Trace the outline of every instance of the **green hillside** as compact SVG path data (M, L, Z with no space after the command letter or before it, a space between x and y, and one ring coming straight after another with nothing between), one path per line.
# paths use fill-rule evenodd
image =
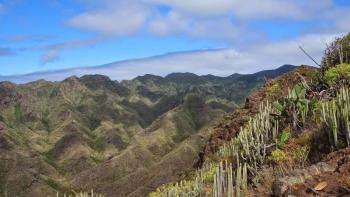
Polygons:
M211 128L226 113L232 111L244 102L246 96L258 89L268 80L296 68L292 66L284 66L278 69L249 75L235 74L229 77L203 76L187 73L176 73L163 77L147 75L126 81L118 82L101 75L89 75L78 78L74 76L59 82L51 82L42 80L20 85L9 82L0 82L0 196L55 196L57 192L68 193L75 191L89 191L93 189L108 196L145 196L162 184L177 180L193 170L194 166L200 161L200 153L210 137Z

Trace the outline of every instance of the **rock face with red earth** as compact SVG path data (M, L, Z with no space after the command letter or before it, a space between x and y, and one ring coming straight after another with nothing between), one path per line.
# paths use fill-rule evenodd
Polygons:
M329 154L323 161L306 168L302 169L294 170L290 176L283 177L275 181L273 187L273 194L276 196L345 196L350 196L350 147L342 150L335 152ZM319 186L321 182L325 186L320 189L315 186Z

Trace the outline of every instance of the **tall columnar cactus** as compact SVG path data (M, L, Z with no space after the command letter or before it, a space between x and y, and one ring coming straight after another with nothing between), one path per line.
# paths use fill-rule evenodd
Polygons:
M335 148L339 148L339 140L344 139L347 145L350 146L350 120L349 122L350 116L350 92L349 88L342 87L340 90L335 99L331 101L327 101L322 104L322 114L323 120L327 125L330 129L328 133L331 142Z
M248 167L251 174L255 174L258 170L259 166L264 163L266 156L266 149L269 145L269 143L273 143L277 137L279 123L278 125L278 121L271 115L276 113L276 110L268 103L264 104L266 105L261 105L260 109L261 113L257 114L254 118L251 118L246 126L242 127L237 137L233 139L229 142L221 147L217 153L220 157L227 158L233 157L234 158L238 158L242 161L249 163Z
M243 196L243 192L247 190L248 174L248 168L250 174L255 175L258 171L260 166L264 163L266 156L266 150L269 145L268 143L272 143L276 140L278 131L278 121L271 115L276 113L275 109L268 102L264 105L261 105L259 114L249 120L248 124L244 127L242 127L237 137L222 146L217 153L219 157L226 158L235 158L236 168L232 168L232 164L228 165L224 171L220 166L217 170L213 187L213 192L214 196ZM221 182L225 179L225 183Z

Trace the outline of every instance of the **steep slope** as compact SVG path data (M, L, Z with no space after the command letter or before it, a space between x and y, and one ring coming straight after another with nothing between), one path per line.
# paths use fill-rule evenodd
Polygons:
M287 123L276 124L274 117L278 117L278 113L270 103L282 98L286 97L295 86L305 81L311 82L317 72L315 68L307 66L302 66L297 69L267 82L260 90L248 96L243 106L228 114L212 129L210 139L203 150L200 154L201 159L198 166L198 170L181 180L181 184L177 183L173 183L160 187L154 192L150 194L151 197L164 196L231 196L235 194L245 196L253 196L257 193L262 196L268 196L271 194L261 189L268 187L264 184L272 183L274 176L278 177L282 173L287 173L287 171L279 172L291 166L278 166L276 168L269 168L269 162L264 160L268 154L270 158L275 159L271 155L272 149L276 147L277 137L275 133L289 128ZM289 150L292 158L294 153L299 151L300 145L291 146L289 143L285 150ZM276 136L274 140L268 141L272 136ZM244 165L243 160L250 161ZM248 192L248 181L251 187ZM236 154L241 148L242 152ZM271 170L267 173L265 169ZM248 175L253 177L248 179Z
M96 190L114 196L143 196L165 182L177 180L180 175L193 167L199 158L198 154L209 137L209 128L226 112L231 111L243 101L246 95L258 88L268 79L293 69L295 67L282 67L281 69L249 75L234 75L227 77L202 76L186 73L177 73L162 77L147 75L119 83L101 75L89 75L81 77L71 77L61 82L50 82L42 80L20 85L4 82L0 84L0 194L7 196L38 196L55 195L57 191L69 191L73 189ZM120 188L116 194L115 187ZM125 184L131 182L135 184Z
M151 125L152 129L134 136L134 140L128 148L116 157L114 157L96 168L86 171L78 176L73 181L74 185L79 186L85 186L81 189L95 188L108 196L112 196L116 194L115 188L119 188L118 192L118 196L136 196L145 195L158 185L166 181L171 181L179 175L173 172L182 172L193 166L198 158L198 152L208 138L208 132L207 127L223 113L219 110L213 109L204 105L194 107L193 111L188 111L193 107L187 105L197 105L198 97L194 102L190 104L186 100L183 105L167 113ZM129 186L128 183L134 183ZM138 191L134 191L136 187Z

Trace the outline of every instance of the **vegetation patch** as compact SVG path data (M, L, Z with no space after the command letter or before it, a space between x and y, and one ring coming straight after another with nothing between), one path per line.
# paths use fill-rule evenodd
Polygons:
M332 85L334 85L338 80L343 79L349 79L350 77L350 64L339 64L338 66L332 67L325 72L324 77L325 80L327 84Z
M278 83L277 83L273 84L274 85L268 87L266 91L267 96L270 97L271 97L276 94L280 91L280 87Z
M287 161L287 157L286 153L283 150L277 149L273 151L269 157L269 160L274 162L278 164L279 163L286 161Z
M287 129L285 130L280 134L278 138L277 145L279 148L283 149L285 144L289 139L291 135L289 130Z
M63 167L56 163L53 157L50 153L46 153L43 157L44 161L53 167L61 174L65 174L65 171Z
M14 108L14 113L15 119L17 123L22 123L24 122L24 118L21 106L19 103L17 103Z
M48 110L42 113L41 122L44 127L45 130L49 133L50 133L52 129L51 126L51 121L48 116L49 116L49 114Z
M307 161L310 150L310 147L308 146L301 146L303 147L298 147L295 151L293 157L296 162L302 167L304 167L306 162Z
M62 188L59 183L58 183L54 180L50 178L46 178L45 180L44 178L45 183L49 186L56 191L60 191Z
M103 162L106 158L103 153L94 151L90 154L90 158L96 163L100 163Z

